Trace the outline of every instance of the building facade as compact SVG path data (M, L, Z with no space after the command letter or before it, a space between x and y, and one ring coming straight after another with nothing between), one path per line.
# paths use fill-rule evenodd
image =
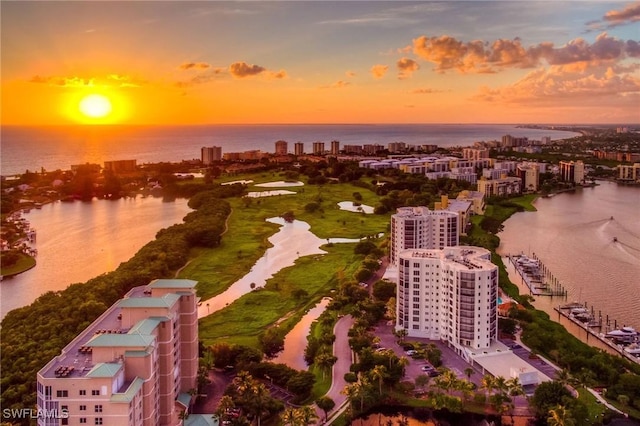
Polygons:
M408 336L425 338L445 341L459 353L487 348L497 339L497 311L498 267L490 262L491 253L484 248L465 246L460 246L434 250L417 249L402 251L398 257L398 288L396 324L396 330L405 329Z
M280 140L275 142L275 155L287 155L288 151L288 144L285 140Z
M312 148L313 150L313 154L316 155L324 155L325 151L325 146L324 142L313 142Z
M539 171L537 167L538 166L526 164L518 165L518 175L521 180L521 192L535 192L538 190L539 176Z
M331 154L334 155L338 155L340 152L340 141L334 140L332 141L331 142Z
M477 181L478 191L484 194L485 197L502 196L509 196L521 193L522 181L519 177L504 177L497 179L487 179L483 177Z
M104 171L115 173L126 173L135 172L137 169L137 160L117 160L113 161L104 161Z
M571 161L559 161L559 171L561 180L565 182L580 183L584 182L585 175L585 171L584 162L580 160L576 161L577 162Z
M297 157L298 156L304 155L304 143L302 142L296 142L294 145L294 153Z
M204 165L210 165L214 163L214 162L218 162L222 160L222 147L213 146L211 147L201 147L201 160Z
M459 219L457 213L445 210L433 211L423 206L421 207L402 207L397 209L397 213L391 216L391 237L390 260L391 264L397 266L399 252L409 249L440 249L446 247L459 245Z
M38 426L79 425L111 425L170 426L182 424L181 413L188 413L192 402L190 391L197 388L198 354L198 331L196 282L191 280L168 279L152 281L149 285L134 288L123 298L109 308L37 373L37 409L49 412L56 410L68 412L68 419L38 418Z

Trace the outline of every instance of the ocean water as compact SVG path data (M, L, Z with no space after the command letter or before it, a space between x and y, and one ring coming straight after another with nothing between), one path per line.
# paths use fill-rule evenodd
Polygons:
M221 146L223 153L251 150L275 151L275 141L282 140L289 142L289 150L293 152L293 143L300 142L305 143L305 152L310 152L314 141L322 141L329 150L331 140L339 140L342 147L346 144L381 144L385 146L392 142L403 142L414 145L433 144L443 147L468 146L477 141L500 140L505 134L537 140L547 135L553 140L573 137L578 133L550 130L519 128L515 125L495 124L387 124L279 125L218 125L196 126L58 126L34 127L3 126L0 130L1 175L12 175L29 171L69 169L72 164L95 163L102 165L106 161L136 159L138 164L162 162L173 162L200 158L200 148L204 146Z

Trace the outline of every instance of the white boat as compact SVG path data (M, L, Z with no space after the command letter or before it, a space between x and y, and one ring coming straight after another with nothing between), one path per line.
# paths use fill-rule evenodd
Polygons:
M626 342L632 342L639 337L639 333L633 327L625 326L624 327L610 331L611 332L606 333L605 337L611 338L615 340Z
M629 346L624 349L625 351L626 352L632 355L640 357L640 347L638 344L634 344Z

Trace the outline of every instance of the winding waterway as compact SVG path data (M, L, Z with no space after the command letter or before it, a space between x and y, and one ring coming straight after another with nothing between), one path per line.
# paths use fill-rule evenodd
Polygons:
M624 324L640 328L640 236L640 188L620 185L605 181L599 181L598 186L555 195L550 198L540 198L535 202L536 212L516 213L504 223L504 231L499 234L501 242L498 252L502 255L523 253L537 256L568 291L567 301L585 302L604 318L608 315L612 326L616 320L618 327ZM550 313L553 318L557 318L554 307L566 302L558 298L539 296L534 304L537 308ZM512 273L512 281L518 281Z
M263 287L268 279L272 278L281 269L294 265L297 258L302 256L326 254L320 247L326 243L356 243L359 239L336 238L322 239L318 237L310 231L310 225L306 222L296 220L287 223L282 217L267 218L268 222L281 225L280 229L268 239L272 245L253 266L249 272L220 294L201 302L198 308L198 319L207 316L223 308L245 294L258 287Z
M11 278L4 279L0 284L0 320L9 311L29 304L45 292L63 290L71 284L85 282L101 274L115 270L119 264L128 260L143 246L154 239L159 230L180 222L191 211L185 198L170 202L163 202L162 198L140 197L115 200L94 200L90 202L57 202L44 205L41 209L35 209L23 216L37 232L37 239L34 247L38 250L37 265L30 270Z
M326 296L315 306L309 310L285 337L283 350L279 353L270 361L285 364L291 368L304 371L308 368L304 356L304 350L301 349L306 346L307 338L310 332L312 323L317 320L327 307L331 299Z

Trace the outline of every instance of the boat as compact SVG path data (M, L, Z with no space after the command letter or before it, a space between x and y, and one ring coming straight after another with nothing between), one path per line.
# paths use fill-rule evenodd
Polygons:
M637 357L640 357L640 345L636 344L634 344L625 348L624 351L628 353Z
M581 315L585 314L589 312L588 309L582 306L583 307L576 307L571 309L570 313L575 316L577 315Z
M621 327L623 328L613 330L605 334L605 337L613 339L617 341L630 343L634 341L639 338L639 333L632 327L626 326Z
M568 309L581 308L585 306L581 303L576 301L574 302L573 302L560 306L560 309Z

